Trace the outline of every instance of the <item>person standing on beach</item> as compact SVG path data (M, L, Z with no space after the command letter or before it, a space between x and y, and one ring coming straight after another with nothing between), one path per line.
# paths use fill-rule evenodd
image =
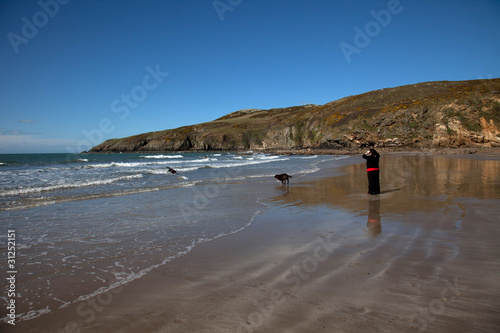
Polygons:
M379 172L379 163L380 155L375 149L371 147L366 153L361 156L366 159L367 171L369 185L368 190L368 195L376 195L380 194Z

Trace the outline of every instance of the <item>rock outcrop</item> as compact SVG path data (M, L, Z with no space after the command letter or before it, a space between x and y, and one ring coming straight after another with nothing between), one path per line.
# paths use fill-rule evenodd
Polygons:
M372 142L381 147L403 147L407 149L441 147L500 147L500 79L487 80L430 82L379 90L345 98L322 105L305 105L286 108L265 110L249 109L237 111L210 122L162 131L141 134L126 138L108 140L90 150L90 152L152 152L263 149L357 149Z

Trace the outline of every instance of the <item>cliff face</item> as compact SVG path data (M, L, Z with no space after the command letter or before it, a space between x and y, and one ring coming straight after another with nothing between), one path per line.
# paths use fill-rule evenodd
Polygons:
M200 150L287 149L319 148L340 149L358 148L373 141L378 147L401 147L414 148L437 147L485 147L500 146L500 79L423 83L379 90L345 98L322 105L306 105L279 109L261 110L251 109L234 112L210 122L157 132L146 133L125 138L108 140L90 150L90 152L138 152L142 151L159 152Z

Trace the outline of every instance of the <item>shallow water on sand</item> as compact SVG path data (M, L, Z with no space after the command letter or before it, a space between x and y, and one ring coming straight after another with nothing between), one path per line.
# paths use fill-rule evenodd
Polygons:
M270 320L284 327L297 316L305 316L297 325L307 322L306 328L297 332L319 331L326 326L329 331L359 332L368 330L393 332L420 331L438 332L467 331L497 332L500 326L498 314L500 263L498 256L500 245L498 241L500 206L500 162L498 158L490 159L431 156L387 156L381 158L381 196L367 196L366 170L364 163L348 165L340 169L341 177L321 177L321 171L307 178L312 179L290 189L286 194L268 199L278 212L281 207L296 211L291 214L297 221L317 221L315 228L321 231L320 236L331 235L331 243L338 245L328 261L320 262L309 271L318 275L317 281L308 276L301 287L302 307L295 312L284 309ZM311 226L299 225L299 229L310 230ZM306 302L313 298L316 306L310 306ZM320 213L331 210L326 219ZM310 267L303 265L303 272Z
M343 156L274 156L249 153L243 155L229 154L161 154L61 155L26 156L2 155L0 171L0 221L3 231L0 237L2 251L7 252L7 230L14 230L16 235L16 312L18 321L32 319L97 295L137 279L172 260L189 252L195 245L244 230L263 208L261 200L276 194L274 174L284 172L294 175L294 179L319 170L318 163L327 161L333 164L347 157ZM177 170L177 175L168 174L167 165ZM8 298L1 294L0 302L6 306ZM263 183L273 185L263 192ZM6 267L7 260L5 256L0 262Z

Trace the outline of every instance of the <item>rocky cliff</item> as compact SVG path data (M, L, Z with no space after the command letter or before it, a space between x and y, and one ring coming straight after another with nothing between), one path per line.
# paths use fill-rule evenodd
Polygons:
M162 152L200 150L289 149L319 148L326 149L356 149L373 141L378 147L402 147L409 149L440 147L491 147L500 146L500 79L430 82L379 90L345 98L322 105L308 105L266 110L248 109L234 112L213 121L169 130L141 134L125 138L108 140L90 150L90 152Z

